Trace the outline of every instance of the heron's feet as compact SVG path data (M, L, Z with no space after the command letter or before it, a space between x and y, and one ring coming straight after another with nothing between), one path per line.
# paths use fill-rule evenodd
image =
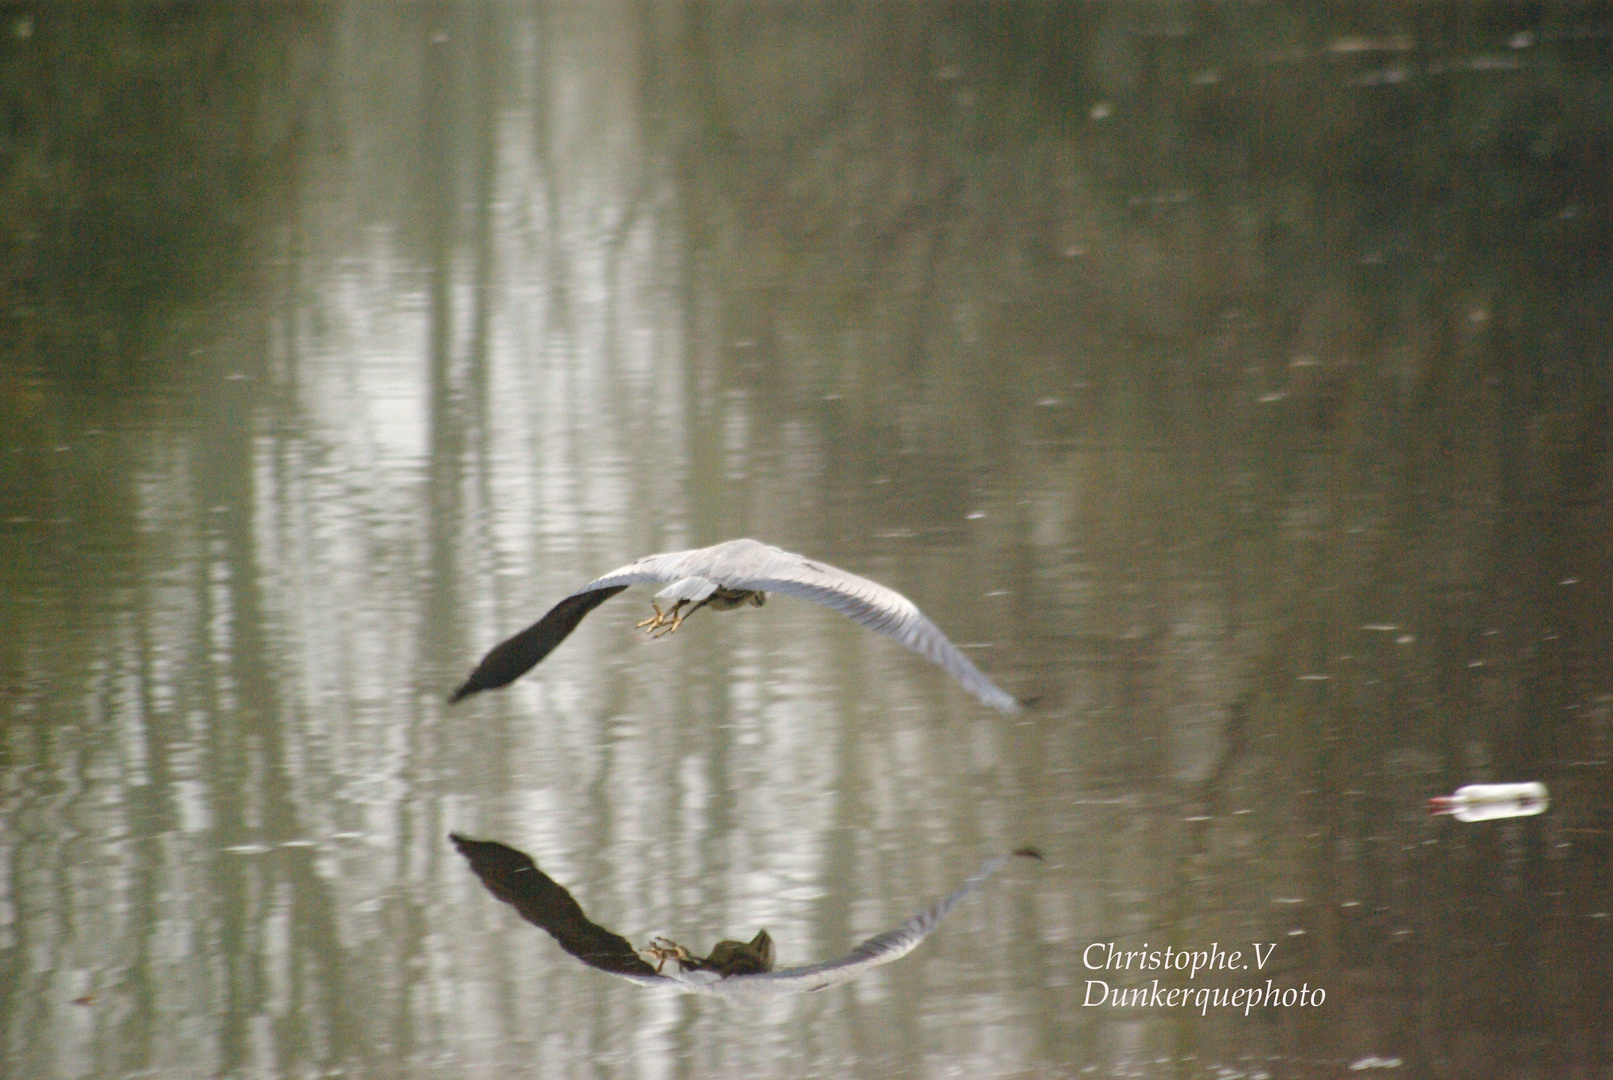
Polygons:
M655 613L651 618L642 621L636 624L634 628L641 629L648 628L649 631L653 631L663 623L667 618L667 614L662 612L657 603L653 599L651 603Z
M652 606L655 612L653 617L636 624L636 628L643 629L652 637L659 637L674 632L682 623L687 615L681 611L688 604L688 600L680 600L668 611L663 612L653 599Z
M678 961L680 968L697 966L701 961L692 955L687 948L664 938L658 937L640 951L650 955L656 962L656 973L660 974L667 959Z

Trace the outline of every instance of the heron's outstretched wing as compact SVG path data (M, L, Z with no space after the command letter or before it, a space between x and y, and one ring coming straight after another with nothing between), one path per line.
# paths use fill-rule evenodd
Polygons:
M1018 712L1021 703L990 680L905 596L876 582L751 539L737 539L705 548L648 556L594 580L553 606L538 622L493 648L449 701L454 702L479 691L504 686L529 670L571 633L587 613L632 584L668 584L699 577L731 589L780 593L823 605L897 641L941 667L982 702L1005 712Z
M569 892L538 869L531 857L502 843L469 839L452 833L449 837L488 890L497 898L513 906L524 919L551 934L564 950L592 967L646 986L671 985L671 980L657 974L653 966L641 958L626 939L590 921Z
M628 587L621 585L580 592L567 597L555 605L539 621L497 645L487 653L471 674L449 699L451 704L479 691L501 687L514 681L542 659L570 634L585 616L597 606Z
M743 1000L750 1000L821 990L848 981L876 967L898 959L916 948L963 899L984 884L1010 857L999 855L988 859L952 893L892 929L864 941L842 958L819 964L716 979L711 972L676 973L669 977L686 991ZM1041 854L1032 848L1021 848L1012 854L1042 860Z
M691 567L688 573L710 578L731 589L757 590L791 596L823 605L901 643L942 668L982 702L1007 713L1020 711L1021 703L985 676L914 603L899 592L839 568L751 540L735 540L690 554L708 554L709 562Z
M647 556L592 581L557 603L537 622L497 645L486 654L470 675L449 699L450 705L480 691L503 687L521 676L543 659L569 635L590 611L633 584L667 584L693 575L683 569L727 544L715 548L696 549ZM757 543L753 541L737 541L729 543Z

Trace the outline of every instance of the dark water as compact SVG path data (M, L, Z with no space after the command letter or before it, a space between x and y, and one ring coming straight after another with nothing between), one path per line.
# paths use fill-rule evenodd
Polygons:
M1613 11L1589 5L633 6L6 7L2 15L0 587L0 1073L14 1077L760 1076L1589 1077L1613 1074L1613 624L1609 450L1613 224ZM643 642L644 591L607 603L531 677L449 710L444 698L484 649L582 582L642 554L752 535L875 578L908 594L1030 711L992 714L919 659L825 611L784 598ZM828 958L949 889L986 854L1034 842L1049 863L1005 872L908 958L848 987L753 1008L659 995L585 969L483 892L445 840L450 829L516 843L635 944L664 933L698 947L768 927L786 964ZM1468 825L1425 816L1424 799L1476 780L1543 780L1554 800L1545 816ZM1129 989L1322 989L1315 1007L1084 1006L1095 978ZM1104 974L1082 964L1104 947L1241 951L1249 970Z

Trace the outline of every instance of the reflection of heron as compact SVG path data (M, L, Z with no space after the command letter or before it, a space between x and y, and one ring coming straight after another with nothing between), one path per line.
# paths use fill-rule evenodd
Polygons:
M840 959L804 967L773 969L773 943L764 929L749 942L720 941L707 958L697 957L675 943L658 938L643 950L635 950L626 939L590 921L570 893L543 873L526 854L498 842L473 840L451 833L450 838L491 893L515 907L522 917L555 937L563 949L590 966L642 985L737 999L752 999L824 989L855 977L869 969L897 959L914 949L962 899L979 887L1008 860L1006 855L989 858L955 891L898 926L861 943ZM1024 847L1013 854L1041 860L1036 850Z
M689 615L703 607L726 611L747 604L761 607L770 591L822 604L898 641L940 666L983 702L1008 713L1020 709L1017 700L990 681L910 600L893 590L847 572L749 539L738 539L699 549L648 556L599 578L560 601L536 623L494 647L449 700L456 701L480 691L505 686L529 670L565 639L591 610L632 584L667 584L655 599L673 602L666 612L652 600L655 615L638 625L656 637L676 630Z

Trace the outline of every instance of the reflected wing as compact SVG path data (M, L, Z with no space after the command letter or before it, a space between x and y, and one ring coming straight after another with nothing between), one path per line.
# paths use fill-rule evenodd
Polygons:
M873 968L898 959L916 948L962 900L981 886L1008 861L1009 856L996 856L988 859L953 892L894 928L864 941L842 958L820 964L713 980L710 973L698 972L672 975L672 979L689 991L739 999L754 999L821 990L850 980ZM1031 848L1021 848L1014 855L1042 860L1040 853Z
M497 898L513 906L524 919L551 934L565 951L593 967L643 985L671 985L671 980L656 974L654 967L641 958L626 939L590 921L568 891L539 870L529 856L506 845L449 834L452 841L490 892Z
M889 636L942 668L982 702L1009 714L1020 710L1021 703L986 677L915 604L899 592L841 569L750 540L740 540L705 550L713 555L712 564L689 571L715 580L730 588L756 590L792 596L828 607L879 633Z

